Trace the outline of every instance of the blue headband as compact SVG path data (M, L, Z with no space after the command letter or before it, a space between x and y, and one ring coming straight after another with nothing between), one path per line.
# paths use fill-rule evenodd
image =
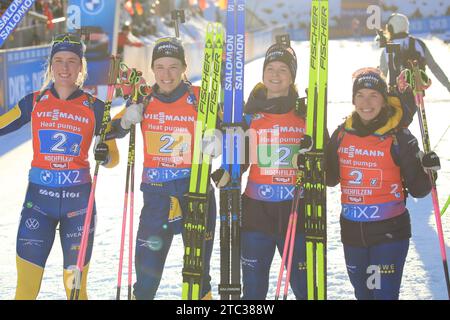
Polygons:
M56 52L67 51L72 52L76 54L81 59L84 57L83 48L82 44L77 44L71 43L67 41L63 41L63 42L54 43L52 47L50 58L51 59L53 58L54 54L58 53Z

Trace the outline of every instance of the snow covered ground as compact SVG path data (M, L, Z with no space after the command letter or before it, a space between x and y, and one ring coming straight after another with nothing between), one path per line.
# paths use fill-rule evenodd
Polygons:
M88 292L91 299L115 299L126 165L127 139L123 139L118 142L122 160L118 167L109 170L101 169L99 177L96 196L98 214L96 236L88 283ZM17 132L0 138L0 202L2 206L0 214L0 240L2 251L0 258L0 299L13 299L16 283L15 252L16 235L22 203L25 194L32 149L31 142L26 140L30 130L28 125ZM407 199L412 218L413 235L405 268L400 299L447 299L446 290L430 195L423 199ZM328 128L331 133L347 114L351 113L351 73L361 67L378 65L379 49L374 49L370 41L358 42L343 40L330 42ZM439 174L438 187L441 205L446 201L450 187L450 94L432 77L434 84L427 93L425 100L432 146L441 158L442 169ZM352 288L348 279L340 240L339 219L340 208L339 187L328 189L328 299L354 299ZM181 299L181 275L183 251L181 236L175 236L156 299ZM39 299L65 299L62 277L62 255L58 236L46 265ZM297 82L300 92L307 86L309 47L307 42L297 42L292 44L297 52L299 68ZM434 56L446 73L450 76L450 65L446 63L450 53L450 47L438 39L428 38L426 42ZM253 86L261 80L263 59L258 59L246 65L245 92L247 96ZM219 221L217 221L216 240L212 261L213 295L218 299L217 288L219 277ZM276 253L272 269L268 299L272 299L274 295L280 260ZM442 218L447 244L450 244L450 212ZM142 192L136 191L135 232L142 201ZM137 180L139 181L143 152L137 152ZM417 118L410 127L416 137L421 138ZM138 134L137 150L142 150L142 141ZM122 283L125 287L126 275ZM119 112L116 107L112 113ZM290 294L289 299L295 298Z

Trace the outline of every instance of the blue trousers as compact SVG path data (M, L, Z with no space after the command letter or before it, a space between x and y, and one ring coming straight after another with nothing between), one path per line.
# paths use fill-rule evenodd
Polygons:
M409 246L409 239L365 247L355 247L344 245L344 251L347 270L351 283L354 288L355 296L358 300L398 300L403 270Z
M17 237L16 251L18 256L25 260L44 268L55 238L56 233L56 229L59 223L59 232L63 255L63 262L65 270L72 265L76 265L85 217L90 191L91 183L76 186L55 188L29 183L22 211ZM94 205L85 260L85 264L89 263L91 257L94 235L96 213Z
M182 220L178 220L172 223L168 222L168 217L171 203L169 194L144 191L144 206L141 212L140 221L137 234L135 258L135 265L137 281L134 285L134 294L137 300L152 300L155 296L161 280L167 255L171 245L174 235L180 232L182 227ZM205 255L204 262L204 275L201 296L205 296L211 290L210 263L213 246L216 215L216 205L213 192L210 193L206 233ZM187 181L181 181L170 184L170 188L166 188L165 191L169 189L179 189L181 184L183 188L187 188L189 179L184 179ZM187 197L183 196L178 196L181 208L183 212L187 212ZM182 283L181 270L174 276L179 278L179 282Z
M260 232L242 232L241 236L242 254L243 288L243 300L265 300L268 291L270 270L276 247L282 257L284 245L285 235L270 235ZM297 233L295 241L292 263L292 268L290 282L291 288L295 295L296 299L303 300L307 298L306 268L305 238L303 233ZM284 290L284 282L282 288Z

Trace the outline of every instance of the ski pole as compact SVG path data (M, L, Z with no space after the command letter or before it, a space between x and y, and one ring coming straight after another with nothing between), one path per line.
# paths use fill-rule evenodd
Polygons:
M128 273L128 300L131 300L132 273L133 242L133 230L134 222L133 224L134 212L134 197L135 163L135 132L136 130L135 125L131 125L130 132L129 151L128 156L129 166L131 167L130 172L130 214L129 237L129 250ZM140 95L143 95L141 91L138 90L138 86L140 82L142 74L141 72L137 72L134 68L135 76L130 79L133 86L132 100L133 104L137 102Z
M283 298L285 301L287 298L291 269L293 251L293 247L295 242L295 237L296 225L298 216L297 212L298 204L298 200L299 196L297 191L293 200L287 229L285 239L282 258L277 284L276 292L275 296L275 300L279 299L280 290L286 262L287 262L287 272L285 282L285 286ZM288 33L284 35L280 35L276 37L276 43L282 44L286 46L290 46L290 38ZM287 254L289 249L289 255Z
M275 298L275 300L278 300L279 298L281 285L284 273L284 267L286 262L287 254L289 246L291 234L292 225L293 221L293 214L291 209L291 214L290 214L286 233L283 251L281 264L277 283Z
M419 68L417 61L410 61L411 69L411 73L409 79L409 84L410 84L414 94L416 103L418 110L418 116L421 133L424 152L427 153L431 151L428 129L428 125L426 117L424 101L424 92L431 84L431 80L426 75L424 71ZM448 267L444 237L442 226L436 183L436 178L435 173L430 170L426 170L429 177L432 188L431 192L438 235L446 282L448 296L450 300L450 281Z
M295 243L296 234L296 230L298 214L297 211L298 207L298 203L300 196L298 196L296 202L296 204L292 213L293 215L293 219L292 226L289 252L287 264L287 271L284 290L283 301L287 299L289 285L292 267L292 262Z
M294 220L294 210L295 212L297 193L291 206L291 212L289 218L285 239L282 257L282 260L279 273L275 297L275 301L279 299L280 290L286 261L289 260L287 257L290 245L290 241L292 237L292 232L294 228L293 226ZM290 46L290 38L288 34L276 36L276 43L285 45L286 46ZM285 282L285 294L287 297L287 291L286 287L288 287ZM286 275L286 282L288 282L288 279ZM295 221L297 218L295 216ZM286 299L286 297L283 298Z
M132 272L133 237L133 229L134 225L133 221L134 211L134 189L135 167L135 125L130 126L130 135L126 176L126 181L124 197L124 203L122 223L122 229L120 250L119 265L116 299L120 300L121 281L122 273L124 247L126 228L126 220L128 208L128 198L130 198L130 209L129 236L128 243L129 247L128 264L128 300L131 300ZM131 94L131 100L134 104L138 101L138 97L147 95L147 93L140 90L140 86L142 73L137 71L134 69L129 69L123 62L121 65L121 71L128 73L126 80L132 89Z
M81 288L82 272L84 265L87 248L94 203L95 193L100 162L96 160L96 164L93 177L83 228L79 252L78 254L76 268L74 272L73 284L71 289L70 300L78 300ZM111 58L108 77L108 83L107 96L105 104L102 122L100 130L100 143L105 140L107 126L110 120L110 110L113 98L114 97L115 85L117 81L119 61L117 57L112 56Z
M130 175L132 158L130 157L130 153L132 142L132 135L135 131L130 129L130 140L129 147L127 168L126 175L126 180L124 197L124 201L122 221L122 226L120 247L119 262L118 277L116 297L116 300L120 300L120 296L122 277L123 260L125 239L127 218L128 204L129 193L130 179ZM121 71L128 71L128 68L123 64L121 64ZM132 229L132 210L130 210L130 229ZM125 81L130 82L130 75L127 75ZM128 278L130 281L130 270L128 270ZM129 257L132 254L132 250L129 251ZM128 296L130 294L131 288L129 288ZM122 69L127 68L124 70Z
M116 300L120 300L121 283L122 279L122 272L123 260L124 246L126 227L127 215L128 201L129 171L129 166L127 166L126 184L125 187L124 205L123 209L122 224L121 239L120 246L119 261L118 278L117 283Z
M275 300L279 299L281 285L283 277L285 265L286 265L286 274L284 292L283 296L283 300L287 299L289 285L291 272L292 262L293 255L295 242L297 221L298 219L298 210L300 195L300 187L302 176L299 172L297 177L297 181L296 192L292 203L290 216L286 233L281 264L278 278L276 292L275 296Z

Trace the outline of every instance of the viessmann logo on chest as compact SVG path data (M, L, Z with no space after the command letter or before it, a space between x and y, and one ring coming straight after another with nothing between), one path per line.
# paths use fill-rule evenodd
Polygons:
M271 133L275 134L284 133L303 133L305 132L304 128L289 126L282 126L276 125L271 128L268 128L258 129L258 134Z
M156 120L158 120L161 124L167 122L165 121L174 122L195 122L195 117L193 116L180 116L176 115L166 114L163 112L161 112L157 114L146 114L144 115L145 119Z
M58 121L61 119L66 119L82 123L88 124L89 122L89 118L78 115L70 114L72 113L62 112L58 109L55 109L51 111L45 111L37 112L37 117L40 118L52 118L50 119L54 121Z
M339 147L338 152L344 154L348 154L349 158L352 158L356 156L379 157L384 157L384 152L379 150L371 150L360 148L356 148L355 146L351 145L348 147Z

